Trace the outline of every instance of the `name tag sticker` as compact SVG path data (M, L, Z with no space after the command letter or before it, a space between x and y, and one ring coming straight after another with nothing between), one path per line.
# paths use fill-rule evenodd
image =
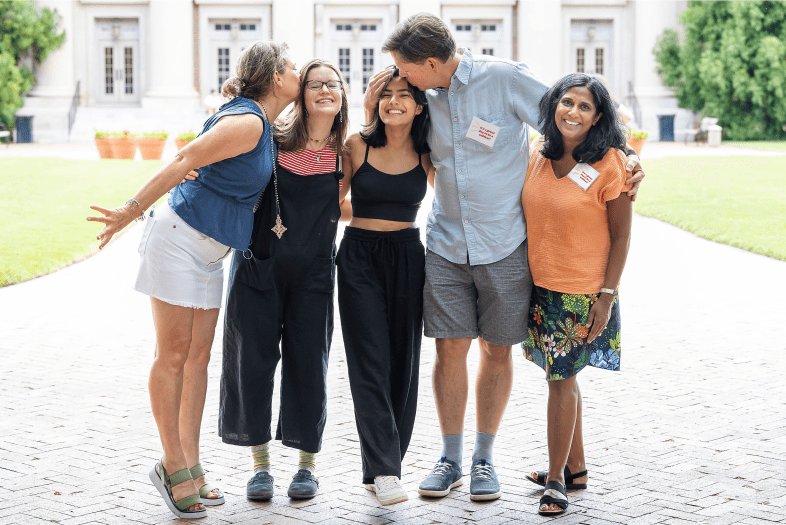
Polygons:
M586 163L579 163L569 172L568 177L578 185L585 191L591 186L593 182L597 179L599 172Z
M499 126L484 121L474 116L468 131L465 137L489 148L493 147L499 131Z

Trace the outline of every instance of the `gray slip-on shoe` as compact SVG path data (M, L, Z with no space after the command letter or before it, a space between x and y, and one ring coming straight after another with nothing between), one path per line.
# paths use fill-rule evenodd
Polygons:
M293 477L293 479L288 489L288 496L293 499L307 499L312 498L317 495L318 487L318 480L309 469L300 469Z
M273 477L267 472L257 472L249 481L247 485L247 499L254 501L269 500L273 497Z

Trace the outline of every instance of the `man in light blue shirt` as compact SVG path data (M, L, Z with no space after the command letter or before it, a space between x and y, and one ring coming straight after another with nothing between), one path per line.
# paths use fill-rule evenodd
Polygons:
M443 453L429 477L420 484L419 494L441 498L462 483L461 465L464 418L468 393L467 355L473 338L479 337L480 363L476 384L476 437L472 463L470 497L474 500L497 499L501 493L493 462L493 442L511 392L513 374L511 346L525 339L532 280L527 261L526 226L520 200L529 158L528 127L538 128L540 117L538 103L548 87L523 64L487 56L474 56L468 51L458 52L448 28L438 17L420 12L398 25L385 42L382 50L390 53L403 78L426 92L432 124L429 139L432 162L436 168L434 204L427 225L426 283L424 291L424 335L436 338L437 357L433 369L433 386L443 441ZM376 102L380 88L390 73L381 72L370 79L365 102L367 111ZM643 173L628 182L641 181ZM637 157L628 167L637 166Z

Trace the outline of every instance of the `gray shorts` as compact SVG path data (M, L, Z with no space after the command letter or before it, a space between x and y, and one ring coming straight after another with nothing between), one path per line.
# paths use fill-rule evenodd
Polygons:
M480 337L493 344L504 345L517 344L526 338L529 303L533 284L527 257L527 242L525 241L508 256L500 261L483 265L455 264L431 251L426 253L424 299L424 336L436 338L447 338Z

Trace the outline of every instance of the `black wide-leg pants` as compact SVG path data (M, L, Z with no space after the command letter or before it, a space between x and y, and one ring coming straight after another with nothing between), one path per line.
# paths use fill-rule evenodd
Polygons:
M409 444L413 430L417 406L419 366L422 330L425 253L417 228L388 232L373 231L346 227L337 257L338 275L338 301L350 383L362 455L363 483L372 484L375 476L386 475L401 476L401 463Z

